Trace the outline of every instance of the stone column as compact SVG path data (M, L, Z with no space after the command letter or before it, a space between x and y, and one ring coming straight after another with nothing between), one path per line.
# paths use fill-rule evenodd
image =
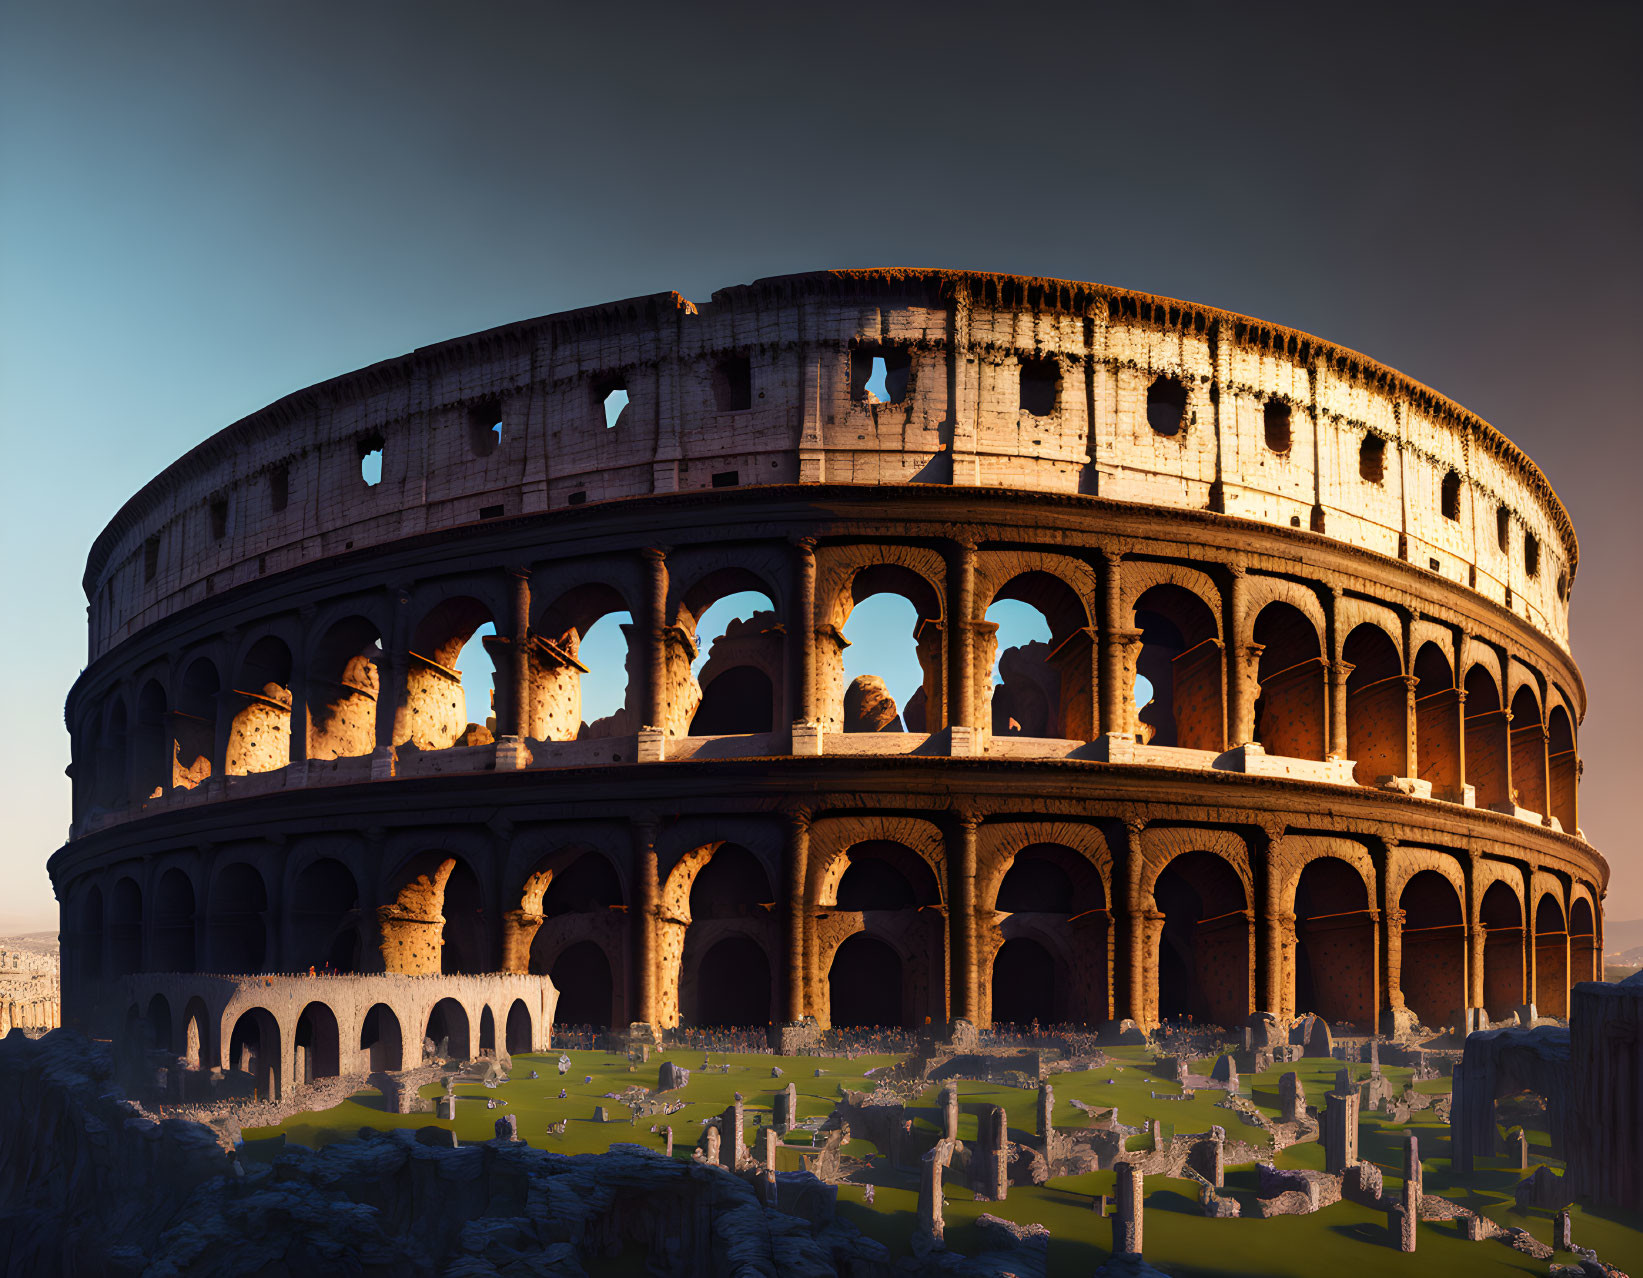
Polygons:
M1123 661L1124 655L1121 644L1121 632L1130 632L1133 628L1125 626L1122 614L1122 571L1123 555L1121 549L1104 549L1101 554L1101 623L1099 635L1099 685L1100 733L1104 734L1124 734L1132 716L1124 713Z
M743 1101L738 1098L733 1101L722 1114L719 1124L720 1142L720 1164L729 1170L736 1171L745 1159L743 1135L744 1123L744 1112Z
M656 936L659 893L658 859L655 844L657 823L654 817L642 816L633 821L632 829L636 874L636 910L633 917L634 1009L633 1020L654 1026L657 1019L657 971Z
M1327 757L1331 759L1344 759L1350 757L1350 744L1348 739L1347 684L1354 665L1343 660L1334 660L1327 663L1329 694L1329 740L1326 751Z
M950 977L952 985L950 1020L965 1019L973 1025L978 1023L979 1015L975 945L975 883L977 867L977 831L982 817L974 811L962 810L953 815L948 853L950 913L949 917Z
M762 1156L761 1160L767 1169L774 1170L777 1162L778 1134L773 1125L764 1128L762 1132Z
M792 617L788 638L792 675L793 701L791 718L797 722L812 723L818 719L815 703L815 594L816 579L815 538L801 537L795 542Z
M944 1235L943 1196L944 1173L951 1154L951 1144L943 1139L925 1153L921 1162L918 1189L915 1249L942 1244Z
M528 734L531 693L531 671L529 651L530 575L527 568L509 569L511 592L511 630L509 636L510 646L511 684L506 708L498 706L499 720L497 736L512 735L524 739Z
M1126 823L1128 839L1124 865L1123 903L1127 965L1125 997L1125 1015L1143 1025L1146 1018L1145 954L1146 930L1143 924L1142 880L1144 864L1141 838L1146 822L1132 819Z
M1267 830L1268 843L1262 863L1261 929L1261 996L1260 1009L1282 1017L1286 1001L1283 923L1281 919L1281 869L1277 863L1281 855L1285 827L1273 826Z
M779 1132L784 1134L797 1126L797 1100L796 1085L790 1081L783 1090L775 1095L775 1105L774 1124Z
M1401 1202L1403 1210L1399 1233L1399 1243L1401 1251L1410 1252L1416 1251L1417 1228L1421 1201L1423 1194L1423 1177L1418 1138L1413 1132L1408 1132L1405 1139L1404 1158L1404 1181L1402 1189Z
M957 1141L958 1116L959 1112L958 1091L955 1083L949 1082L941 1089L940 1100L942 1119L942 1139L949 1141Z
M1323 1125L1325 1172L1340 1174L1358 1161L1359 1114L1360 1096L1358 1090L1338 1078L1336 1088L1326 1095L1326 1108Z
M1480 883L1481 854L1472 850L1468 861L1466 881L1467 893L1468 960L1467 969L1467 1002L1469 1008L1480 1009L1484 1007L1484 956L1486 933L1481 920L1481 900L1483 889Z
M1115 1164L1116 1182L1116 1207L1113 1221L1112 1256L1141 1256L1143 1252L1143 1175L1138 1165L1126 1161Z
M667 647L666 622L668 579L665 549L647 546L642 552L646 570L645 614L643 626L645 685L640 726L660 729L665 733L667 725Z
M805 941L806 917L805 895L810 827L810 816L807 810L798 809L788 813L786 871L786 944L787 958L785 1019L791 1023L801 1021L805 1013L806 962Z
M1255 734L1254 709L1258 686L1257 680L1260 646L1246 641L1244 634L1248 589L1244 567L1235 565L1229 568L1230 575L1226 600L1225 617L1228 702L1228 746L1234 748L1252 742Z
M985 1196L996 1201L1003 1201L1008 1195L1008 1157L1009 1143L1006 1111L1002 1107L994 1105L983 1114L983 1146L985 1150L982 1171L983 1183L981 1191Z
M391 751L394 746L410 739L409 718L406 693L409 664L410 621L409 614L410 599L405 591L394 591L390 634L384 637L383 659L378 672L378 693L376 711L376 745L379 756L385 754L391 765ZM379 770L373 765L373 777Z
M949 686L952 690L949 711L954 753L971 753L971 737L975 732L975 675L973 657L974 587L976 548L971 542L959 542L949 568L953 584L949 621ZM960 751L961 735L964 742Z
M1037 1133L1042 1141L1042 1151L1048 1165L1053 1157L1054 1131L1053 1127L1054 1095L1052 1084L1043 1081L1038 1090L1036 1112Z

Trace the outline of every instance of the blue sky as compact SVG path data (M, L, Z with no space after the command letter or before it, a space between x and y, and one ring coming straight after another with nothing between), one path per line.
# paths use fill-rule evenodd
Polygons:
M1643 762L1637 550L1643 543L1637 392L1640 197L1635 5L1378 7L1374 19L1312 7L944 8L882 6L844 22L825 6L556 8L538 4L97 4L22 0L0 9L0 561L13 652L1 675L9 730L0 742L8 837L0 846L0 931L55 916L44 864L68 823L62 697L84 663L83 557L103 523L146 480L216 429L295 389L423 344L526 317L671 288L695 298L754 277L830 266L945 265L1096 280L1219 305L1297 326L1371 353L1479 411L1539 461L1571 509L1584 546L1573 624L1593 707L1583 728L1583 825L1613 863L1612 917L1643 917L1632 791ZM906 663L890 673L899 701L917 678Z

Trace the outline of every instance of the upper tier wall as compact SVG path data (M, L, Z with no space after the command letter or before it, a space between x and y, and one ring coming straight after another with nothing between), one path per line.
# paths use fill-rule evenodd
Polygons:
M221 431L164 471L126 504L93 545L86 572L92 660L147 625L222 589L343 551L488 518L691 488L776 482L935 483L1044 490L1207 510L1305 529L1423 566L1508 608L1568 650L1567 605L1579 551L1568 516L1539 469L1492 426L1417 383L1343 348L1245 317L1101 286L937 271L858 271L783 277L720 291L703 308L669 293L523 322L435 346L300 391ZM870 402L851 381L852 349L910 357L905 396L897 403ZM1149 386L1176 377L1186 393L1179 431L1165 436L1148 423ZM606 428L602 396L619 384L631 398L615 428ZM1362 453L1367 438L1385 441L1380 479L1365 478ZM363 454L381 448L381 482L370 487L360 475ZM1049 376L1044 403L1025 405L1023 378ZM1268 432L1268 404L1288 408L1287 431ZM745 387L732 360L747 358Z

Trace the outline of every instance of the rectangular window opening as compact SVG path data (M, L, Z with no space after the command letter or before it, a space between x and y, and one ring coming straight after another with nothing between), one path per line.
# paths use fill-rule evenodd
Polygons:
M479 519L484 520L499 518L504 515L504 505L499 504L497 505L491 505L480 508L479 513Z
M384 441L380 435L373 434L359 441L358 447L361 477L366 486L375 487L381 482Z
M269 475L269 485L271 508L276 513L286 509L289 499L289 464L283 464L273 468Z
M744 411L752 408L751 361L747 355L725 355L716 362L713 372L713 386L716 408L720 412Z
M911 353L906 350L878 345L861 345L850 351L851 400L861 403L881 403L894 404L904 402L908 393L910 381Z
M159 556L160 536L156 534L146 539L144 545L144 583L152 582L157 574Z
M587 496L586 491L578 491L570 494L567 500L569 505L575 506L585 503Z
M711 478L711 486L716 487L726 487L739 486L739 471L715 472Z
M222 540L226 536L228 519L228 502L226 498L217 498L210 502L211 533L214 540Z

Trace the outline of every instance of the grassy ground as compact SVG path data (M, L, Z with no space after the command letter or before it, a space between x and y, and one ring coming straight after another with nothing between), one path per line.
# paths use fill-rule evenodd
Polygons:
M666 1119L675 1129L675 1157L688 1158L705 1120L719 1115L739 1090L745 1097L747 1141L756 1141L755 1112L769 1123L774 1093L791 1081L797 1085L800 1119L828 1114L844 1088L869 1089L868 1070L893 1064L897 1057L825 1058L712 1054L710 1061L730 1064L729 1073L703 1073L701 1053L669 1053L631 1071L625 1059L600 1052L572 1051L572 1069L561 1079L556 1054L514 1057L513 1081L492 1090L476 1084L458 1086L457 1119L436 1124L431 1114L389 1115L371 1092L331 1109L244 1133L249 1140L284 1132L289 1140L315 1147L354 1136L360 1128L448 1126L465 1142L490 1138L498 1116L515 1113L522 1138L537 1146L569 1153L599 1152L617 1140L659 1145L648 1119L633 1127L619 1103L604 1096L633 1085L654 1086L659 1060L671 1059L692 1070L691 1084L675 1094L687 1107ZM1383 1215L1345 1201L1302 1218L1214 1220L1201 1216L1193 1183L1154 1176L1146 1181L1148 1259L1179 1278L1215 1275L1448 1275L1545 1274L1546 1266L1495 1242L1468 1243L1453 1223L1422 1223L1413 1257L1392 1249ZM959 1253L979 1249L975 1218L984 1212L1049 1226L1051 1278L1084 1278L1110 1254L1111 1224L1091 1208L1097 1195L1114 1192L1110 1171L1012 1190L1004 1203L980 1202L955 1178L947 1185L946 1238ZM1219 1092L1199 1092L1192 1100L1168 1099L1181 1091L1153 1068L1148 1048L1121 1048L1096 1070L1054 1075L1057 1127L1074 1129L1089 1121L1070 1101L1117 1109L1120 1121L1141 1127L1155 1118L1183 1134L1222 1125L1231 1137L1262 1146L1264 1135L1214 1103ZM1551 1242L1551 1212L1516 1213L1511 1192L1523 1175L1503 1158L1483 1159L1477 1174L1462 1183L1450 1171L1447 1127L1422 1111L1408 1125L1420 1139L1427 1192L1445 1195ZM840 1214L899 1253L907 1250L917 1200L911 1174L894 1170L871 1144L857 1137L845 1152L869 1163L862 1179L875 1184L875 1203L866 1206L861 1183L840 1188ZM1574 1208L1574 1239L1627 1271L1643 1270L1643 1220ZM974 1140L982 1106L1002 1104L1017 1140L1034 1132L1036 1091L961 1081L960 1139ZM1244 1093L1271 1118L1278 1115L1278 1079L1289 1068L1300 1074L1310 1102L1318 1104L1342 1065L1334 1060L1307 1060L1243 1078ZM1382 1167L1389 1193L1401 1185L1403 1128L1366 1113L1360 1132L1361 1155ZM1322 1168L1322 1146L1309 1142L1278 1153L1278 1166ZM1256 1174L1252 1164L1228 1169L1228 1192L1251 1208ZM919 1096L916 1126L932 1131L939 1120L936 1086ZM799 1168L809 1135L797 1132L778 1154L782 1170ZM1547 1132L1530 1129L1531 1160L1562 1168L1550 1155ZM609 1273L642 1272L642 1257L624 1255ZM592 1120L600 1103L623 1117L612 1124ZM547 1126L562 1118L570 1120L562 1138L547 1135ZM1389 1066L1384 1071L1400 1089L1410 1072ZM1447 1093L1446 1079L1417 1085L1422 1092ZM509 1100L506 1108L486 1110L487 1096ZM1352 1065L1354 1079L1367 1075L1368 1066ZM1208 1060L1193 1064L1194 1073L1209 1073ZM443 1090L435 1084L422 1090L430 1098ZM772 1079L773 1062L786 1072Z

